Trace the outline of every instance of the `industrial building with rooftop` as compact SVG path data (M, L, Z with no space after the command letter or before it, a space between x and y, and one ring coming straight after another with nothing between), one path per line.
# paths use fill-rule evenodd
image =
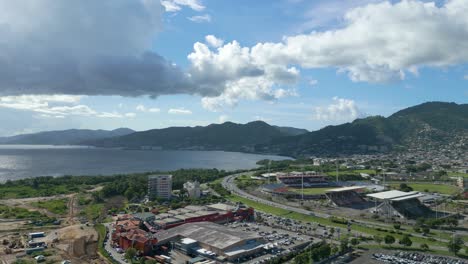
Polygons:
M203 250L214 252L217 255L222 255L228 258L242 254L246 254L253 251L244 244L253 245L252 242L244 243L238 239L234 239L235 236L217 223L225 223L235 221L252 220L254 215L254 210L239 204L235 206L217 203L219 204L204 205L202 206L191 205L181 208L163 213L156 214L150 213L139 213L132 215L126 215L119 217L113 225L111 236L113 244L125 250L131 247L136 248L142 255L150 255L163 244L168 241L172 241L186 235L186 238L194 239L200 247L196 249L201 251L197 252L202 255ZM205 230L204 233L208 234L211 232L214 238L219 237L218 242L211 240L203 240L200 233L187 234L189 229L198 230ZM232 248L238 248L239 252L234 254ZM225 240L224 244L220 244L220 240ZM222 250L232 252L224 254Z
M262 237L256 234L230 229L224 226L209 222L199 222L197 223L187 223L171 229L156 233L158 244L174 243L174 247L182 251L188 255L215 256L217 260L221 261L226 260L230 261L262 251L266 243Z

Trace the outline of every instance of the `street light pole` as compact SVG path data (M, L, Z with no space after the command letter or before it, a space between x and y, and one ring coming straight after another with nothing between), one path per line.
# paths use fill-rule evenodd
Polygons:
M338 158L336 161L336 182L338 186L339 169L338 164Z
M302 202L304 199L304 172L302 172L301 179L302 193Z

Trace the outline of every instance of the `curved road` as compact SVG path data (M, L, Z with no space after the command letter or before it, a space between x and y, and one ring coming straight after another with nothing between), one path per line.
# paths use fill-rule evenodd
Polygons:
M236 177L243 175L251 175L254 173L250 172L249 174L245 173L232 174L223 178L222 185L224 188L239 196L256 202L275 207L299 213L324 218L328 218L332 215L321 213L315 212L283 204L271 201L255 196L244 191L238 188L234 181ZM359 224L364 226L369 225L375 225L375 223L364 221L358 221L354 220L355 224ZM443 242L447 242L449 241L444 239L438 238L434 238L437 240ZM414 234L412 235L422 238L427 238L422 235L418 234ZM356 231L351 231L354 233L361 233ZM445 249L443 246L439 249ZM390 228L390 225L386 226Z
M303 214L325 218L329 218L331 216L328 214L314 212L300 208L282 204L264 199L250 194L238 188L234 181L236 177L242 175L246 175L246 173L241 173L237 174L230 175L225 177L221 183L224 188L244 198L257 202L267 205Z

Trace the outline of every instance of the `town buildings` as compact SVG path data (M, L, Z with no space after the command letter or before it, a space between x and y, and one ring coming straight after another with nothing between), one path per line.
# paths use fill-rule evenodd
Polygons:
M201 195L200 183L198 181L194 181L194 182L189 181L189 182L184 183L183 187L187 192L188 197L191 198L195 199L200 197Z
M233 234L221 234L223 230L219 229L215 223L225 223L233 221L252 220L254 215L254 209L240 205L232 206L232 205L217 203L219 204L201 205L191 205L164 213L155 214L149 213L137 213L133 215L123 215L114 223L114 227L111 233L113 244L124 250L132 247L136 249L143 255L149 255L160 245L166 240L175 238L170 234L176 234L191 226L186 224L201 223L200 225L193 225L193 227L200 227L206 230L211 227L215 229L216 233L213 237L221 237L220 240L224 239ZM165 232L171 229L182 225L186 227L172 232ZM213 223L213 225L203 224L204 223ZM166 234L164 236L159 234ZM233 244L237 244L239 241Z

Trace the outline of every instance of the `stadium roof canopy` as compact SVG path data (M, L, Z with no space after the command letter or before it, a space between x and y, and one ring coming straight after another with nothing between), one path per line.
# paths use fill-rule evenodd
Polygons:
M347 186L349 187L344 187L331 189L326 191L327 192L341 192L355 190L366 188L365 186Z
M414 196L415 194L419 194L419 193L415 191L409 192L404 192L396 190L390 190L392 191L388 191L370 194L366 195L369 197L375 198L381 200L393 200L397 198L403 198L410 199L406 197ZM404 199L399 199L402 200L406 200ZM414 198L416 197L411 197Z
M395 201L400 201L407 200L415 198L418 198L424 196L424 194L418 193L416 194L415 194L407 196L400 197L392 199L390 200Z

